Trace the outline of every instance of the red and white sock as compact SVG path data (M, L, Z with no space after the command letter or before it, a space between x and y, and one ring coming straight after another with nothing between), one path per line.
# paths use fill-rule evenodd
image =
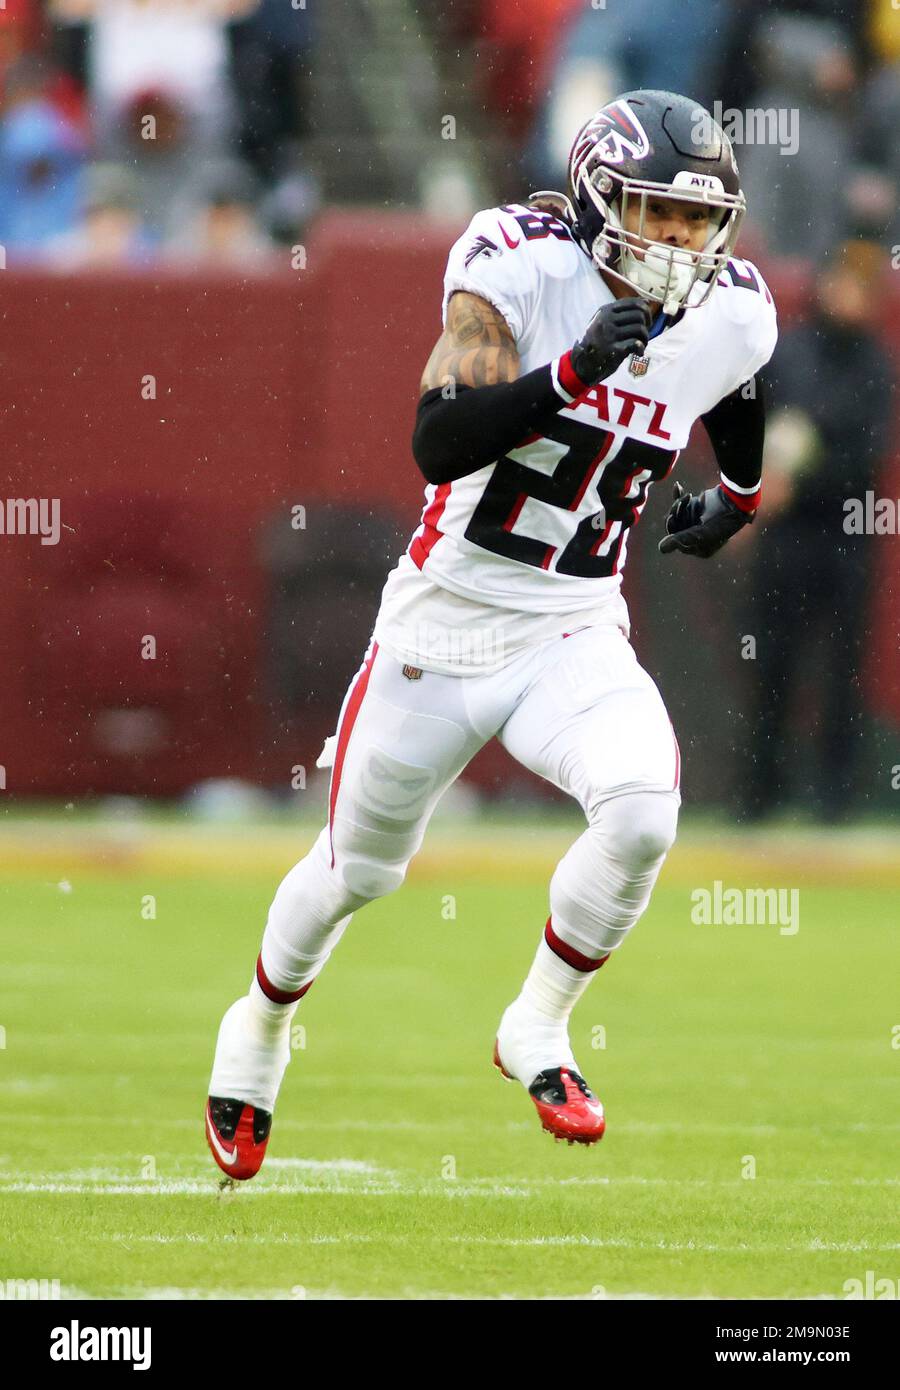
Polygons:
M277 1044L285 1037L300 1001L312 984L312 980L293 992L283 991L272 985L264 970L261 955L257 962L256 972L249 991L245 1020L247 1029L254 1040L262 1044Z
M552 918L548 918L544 933L528 975L522 987L520 997L534 1009L548 1018L566 1025L574 1007L590 983L596 971L609 956L609 951L594 959L587 957L559 937L553 926Z
M561 1066L579 1070L568 1036L568 1020L573 1008L608 955L594 961L581 955L559 939L549 919L545 932L519 996L505 1011L498 1030L497 1041L500 1058L506 1071L528 1087L540 1072Z

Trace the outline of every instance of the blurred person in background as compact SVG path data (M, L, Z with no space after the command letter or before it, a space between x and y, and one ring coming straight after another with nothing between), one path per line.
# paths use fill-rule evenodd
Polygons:
M628 4L597 8L588 0L583 0L578 14L571 18L547 87L548 100L535 129L530 155L531 175L538 185L551 184L566 164L572 130L619 91L631 89L677 90L704 102L723 41L730 0L707 0L701 5L687 5L681 0L633 0Z
M560 48L566 41L571 22L583 12L585 0L520 0L512 5L506 0L484 0L478 30L480 85L493 118L501 123L507 138L520 142L529 133L537 105L550 88L552 71L557 63Z
M171 263L202 264L207 267L227 268L249 272L263 270L272 266L274 245L259 223L255 210L258 193L257 182L251 170L238 159L211 162L199 172L196 193L178 209L176 223L179 228L167 247L167 258Z
M288 145L282 148L280 161L276 167L276 179L274 185L264 196L259 207L260 217L274 243L279 246L292 246L300 240L321 207L322 193L318 178L305 168L299 151Z
M54 239L46 249L45 262L50 268L61 271L134 268L146 265L153 259L153 244L142 225L139 209L139 188L134 174L124 166L102 162L89 167L85 172L83 196L83 219L78 226Z
M755 696L745 756L744 807L746 818L756 819L783 807L790 796L789 773L796 760L796 733L791 726L792 700L813 690L819 702L818 754L804 798L818 814L831 821L843 819L852 809L863 722L860 676L868 622L873 537L846 533L844 501L875 489L895 407L895 371L877 331L880 286L886 264L882 247L856 239L843 245L826 263L817 281L815 307L810 320L783 336L766 377L772 408L765 441L766 505L753 563L751 605L745 631L756 636ZM809 728L811 711L803 710L803 728Z
M314 6L295 7L283 0L258 0L258 4L228 26L227 35L231 77L238 101L237 148L267 185L275 178L284 149L306 135L311 53L315 36Z
M25 55L17 60L4 74L5 105L0 125L0 241L12 262L38 259L47 245L58 234L76 226L79 213L79 179L86 151L84 137L78 126L55 106L47 94L48 68L38 57Z
M856 224L874 237L888 239L893 246L900 242L900 143L896 137L900 125L900 13L889 0L871 0L869 34L871 38L875 64L864 89L857 131L857 171L850 181L848 193Z
M57 23L87 27L86 79L95 123L98 153L110 155L121 116L139 92L162 90L182 109L189 131L189 142L195 151L210 154L226 149L233 123L233 95L229 79L227 22L252 10L259 0L129 0L51 0L50 14Z
M869 16L872 5L885 4L890 9L891 0L730 0L726 39L715 81L716 94L728 94L728 105L741 109L757 104L760 88L767 79L759 64L760 54L776 23L783 17L800 18L815 21L826 21L833 31L838 30L858 69L865 70L870 63Z
M753 211L753 222L771 248L794 248L818 262L845 232L845 199L834 195L853 163L855 141L853 125L859 91L857 62L851 42L841 25L813 17L785 14L759 29L761 86L753 98L753 108L777 115L782 124L778 139L772 138L773 126L766 127L766 139L740 145L744 192Z
M15 72L24 57L42 57L45 61L43 95L65 115L71 116L77 125L80 115L77 87L53 55L52 61L45 42L42 6L38 0L5 0L0 7L0 101L5 106L9 96L8 80Z
M100 157L132 167L138 177L138 206L144 226L179 259L257 261L267 239L253 224L245 193L214 199L202 214L196 184L197 165L227 160L240 150L266 184L288 182L277 206L291 216L297 202L317 202L316 190L297 187L308 175L296 166L297 141L303 132L308 55L315 27L306 11L276 0L163 0L150 6L138 0L53 0L57 47L68 51L74 69L86 83L92 115L96 152ZM232 192L240 180L231 177Z
M24 54L39 46L40 12L34 0L7 0L0 11L0 89L5 95L6 85L6 76L9 70Z
M178 208L186 190L192 186L198 163L208 157L193 139L189 114L175 92L160 86L136 92L120 110L115 124L108 129L104 147L109 160L132 169L135 179L135 193L145 226L161 241L171 235L178 222Z

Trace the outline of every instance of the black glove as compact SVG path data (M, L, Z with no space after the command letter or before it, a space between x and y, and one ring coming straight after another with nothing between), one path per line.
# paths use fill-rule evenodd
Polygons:
M668 515L666 525L667 534L659 543L659 551L664 554L679 550L688 555L708 558L717 552L736 532L753 519L755 512L743 512L731 501L720 487L707 490L695 496L686 492L677 481L674 486L675 501Z
M616 300L602 307L594 316L582 337L571 349L571 364L578 377L588 385L595 385L615 371L627 355L643 352L647 345L652 319L652 312L646 301L638 297L629 297Z

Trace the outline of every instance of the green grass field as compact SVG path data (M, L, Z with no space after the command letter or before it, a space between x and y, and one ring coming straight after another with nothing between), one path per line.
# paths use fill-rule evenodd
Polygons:
M579 831L575 819L542 831L527 823L438 829L400 893L360 913L295 1020L306 1029L284 1083L265 1169L257 1180L223 1196L202 1135L205 1090L219 1016L248 983L268 902L278 877L310 839L309 830L196 831L176 823L126 835L100 827L19 826L0 845L0 1072L4 1110L0 1158L0 1278L58 1278L64 1297L842 1297L846 1279L900 1277L898 1048L898 864L842 835L717 840L690 827L669 861L646 918L577 1008L572 1033L577 1057L607 1107L608 1134L595 1149L570 1148L543 1135L525 1091L503 1082L490 1065L494 1026L525 972L546 915L546 883L559 852ZM693 925L690 892L718 876L733 885L799 887L800 931L784 936L776 926Z

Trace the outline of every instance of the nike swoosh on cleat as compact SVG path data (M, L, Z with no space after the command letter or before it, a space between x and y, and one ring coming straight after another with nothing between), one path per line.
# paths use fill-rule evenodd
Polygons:
M237 1144L230 1153L221 1145L212 1123L208 1112L206 1117L207 1125L207 1132L211 1143L217 1155L221 1158L223 1162L230 1166L236 1162L238 1157Z
M499 227L508 247L515 249L519 244L519 240L514 241L510 239L505 229L502 224L498 223Z

